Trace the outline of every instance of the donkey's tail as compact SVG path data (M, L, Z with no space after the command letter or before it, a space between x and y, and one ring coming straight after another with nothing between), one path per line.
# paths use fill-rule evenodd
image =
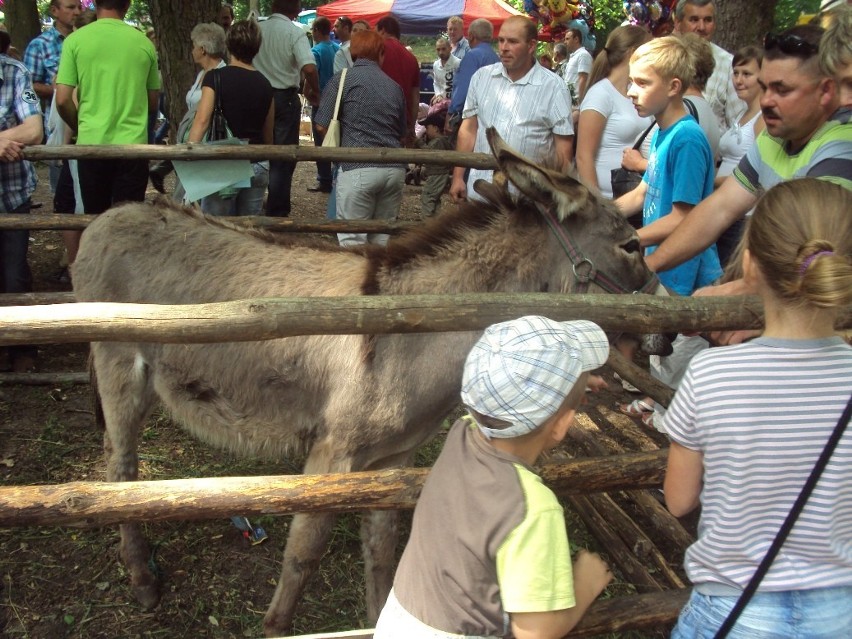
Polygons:
M92 391L92 408L95 418L95 424L103 431L106 427L106 423L101 399L98 386L97 377L97 373L93 356L90 351L88 362L88 366L90 382L90 387Z

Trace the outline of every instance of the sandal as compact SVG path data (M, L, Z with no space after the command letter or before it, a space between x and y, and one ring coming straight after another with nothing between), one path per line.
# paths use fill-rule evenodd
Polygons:
M661 425L658 425L656 417L657 413L652 411L652 412L644 414L641 418L641 422L646 429L659 432L664 432L664 431Z
M638 417L644 420L647 415L653 415L654 410L654 406L643 399L638 399L626 404L618 404L618 408L620 412L631 417Z

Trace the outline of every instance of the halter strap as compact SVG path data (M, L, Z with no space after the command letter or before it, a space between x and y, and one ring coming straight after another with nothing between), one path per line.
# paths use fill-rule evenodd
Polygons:
M572 289L573 293L587 293L590 284L594 283L608 293L651 293L656 290L659 285L659 278L652 272L650 277L640 289L634 290L623 286L618 280L599 270L589 258L585 257L566 230L549 210L539 207L541 213L555 237L571 261L575 280Z

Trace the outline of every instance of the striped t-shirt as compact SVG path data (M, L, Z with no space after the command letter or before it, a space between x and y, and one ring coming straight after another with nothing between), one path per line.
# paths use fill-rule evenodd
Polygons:
M694 357L664 420L665 430L676 443L703 453L704 473L698 539L686 552L685 567L688 576L699 592L711 595L734 594L746 586L768 549L815 464L852 393L852 349L839 338L812 340L788 340L759 338L747 344L707 350ZM759 590L770 592L852 585L852 429L847 429L814 491Z
M813 177L836 183L848 189L852 188L852 108L839 108L829 120L820 126L802 149L792 154L788 152L788 143L783 138L771 136L766 129L758 135L754 143L739 163L733 174L736 180L751 193L758 194L760 190L766 191L778 183L796 178Z

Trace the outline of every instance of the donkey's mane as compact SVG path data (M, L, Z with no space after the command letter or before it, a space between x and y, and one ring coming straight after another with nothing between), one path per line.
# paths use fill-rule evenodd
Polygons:
M454 210L431 218L426 222L404 232L397 238L392 240L387 247L370 246L365 248L368 264L362 291L364 295L380 295L378 275L382 270L389 271L398 269L419 258L438 255L447 245L459 241L467 231L486 228L502 217L510 216L516 218L516 222L521 225L544 225L543 219L536 212L534 206L524 206L517 204L510 209L493 202L475 204L468 203L458 207Z
M218 217L205 215L197 208L178 204L163 196L158 196L151 205L155 210L164 212L169 211L181 214L210 226L227 229L251 237L256 238L266 243L287 246L302 246L307 248L337 252L343 250L339 245L304 233L278 233L260 228L240 225Z

